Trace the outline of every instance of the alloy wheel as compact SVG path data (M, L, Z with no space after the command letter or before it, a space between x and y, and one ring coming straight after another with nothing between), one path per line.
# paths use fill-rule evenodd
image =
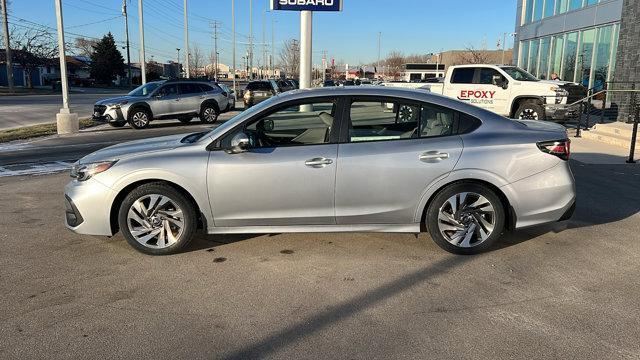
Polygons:
M166 248L176 243L182 234L185 228L183 211L176 202L167 196L156 194L149 194L141 197L132 204L127 215L127 224L130 232L137 242L148 248L159 249Z
M472 192L462 192L452 196L440 207L438 215L438 227L441 234L448 242L457 247L466 248L474 247L484 242L492 234L496 224L496 216L494 207L488 199L482 195Z
M212 108L206 108L203 113L203 116L205 120L207 123L211 123L216 121L218 116L217 112Z
M522 111L519 117L519 119L538 120L539 118L538 112L533 109L527 108Z
M144 127L148 124L149 120L148 121L148 116L145 112L141 111L137 111L132 117L132 122L138 127Z

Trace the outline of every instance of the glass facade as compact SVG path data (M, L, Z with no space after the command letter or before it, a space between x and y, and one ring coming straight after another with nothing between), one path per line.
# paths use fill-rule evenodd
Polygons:
M538 21L544 18L553 16L585 7L594 5L609 0L523 0L523 7L524 11L521 23L523 25L532 22Z
M598 91L603 89L606 82L611 78L615 64L615 57L619 32L619 23L588 28L577 31L519 42L520 50L518 60L518 65L532 74L542 79L549 79L552 73L557 73L562 80L580 83L589 88L593 88Z

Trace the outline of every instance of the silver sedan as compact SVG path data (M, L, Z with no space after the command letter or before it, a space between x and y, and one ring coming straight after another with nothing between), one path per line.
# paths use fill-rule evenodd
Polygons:
M66 226L77 233L111 236L120 231L132 246L142 252L156 255L176 253L186 247L197 230L202 229L210 234L239 233L326 232L384 232L417 233L426 230L440 247L453 253L468 254L478 253L492 246L504 231L568 219L573 212L576 194L574 180L568 164L570 144L565 129L559 125L537 121L511 120L468 104L422 91L374 87L333 88L299 90L276 96L240 114L209 132L165 137L129 142L106 148L82 158L72 169L73 180L65 188Z

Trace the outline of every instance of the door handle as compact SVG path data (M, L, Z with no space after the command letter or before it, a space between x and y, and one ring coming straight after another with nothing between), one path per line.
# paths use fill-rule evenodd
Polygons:
M449 153L444 153L437 151L429 151L421 154L420 153L419 159L420 161L429 163L436 162L450 158L449 157Z
M333 163L333 160L325 158L314 158L309 160L305 161L305 165L310 167L317 168L322 168Z

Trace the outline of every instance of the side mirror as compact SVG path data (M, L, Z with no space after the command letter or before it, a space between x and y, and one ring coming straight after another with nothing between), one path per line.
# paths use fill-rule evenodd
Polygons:
M223 91L221 94L225 97L229 96L228 95L227 93Z
M248 135L243 132L239 132L231 138L231 143L229 148L225 150L228 154L236 154L246 152L248 148L249 144L249 139Z

